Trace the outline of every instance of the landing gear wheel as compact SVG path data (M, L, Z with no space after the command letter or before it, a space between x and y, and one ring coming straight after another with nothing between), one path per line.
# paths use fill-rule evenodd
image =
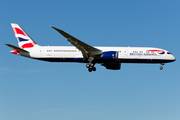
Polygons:
M93 69L92 68L88 68L88 71L91 72L92 72Z
M161 63L160 70L164 69L163 68L162 66L166 64L165 63Z
M87 67L89 72L96 71L96 68L94 67L95 63L91 63L93 62L91 60L90 62L86 64L86 68Z
M89 68L90 66L90 64L86 64L86 67Z
M96 68L94 67L91 69L94 71L96 71Z
M93 63L89 63L90 66L93 67L94 67L94 64Z
M164 67L160 66L160 70L164 69L162 68Z

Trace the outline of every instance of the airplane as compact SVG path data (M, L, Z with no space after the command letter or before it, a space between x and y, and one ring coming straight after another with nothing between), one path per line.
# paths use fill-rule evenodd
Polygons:
M6 45L13 49L11 53L25 57L26 57L39 60L51 62L73 62L86 63L86 67L87 67L89 72L96 71L95 63L100 64L108 69L113 70L120 70L121 66L121 63L155 63L155 64L159 63L160 64L160 68L162 71L164 63L167 63L175 61L177 59L168 51L163 49L150 47L97 47L91 46L81 41L60 29L50 26L66 38L68 42L74 46L41 46L34 42L32 38L17 24L13 23L11 23L15 36L17 39L19 47L14 46L10 44L4 44Z

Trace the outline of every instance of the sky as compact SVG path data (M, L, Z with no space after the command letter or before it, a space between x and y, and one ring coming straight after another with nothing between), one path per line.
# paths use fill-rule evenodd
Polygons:
M97 120L101 119L106 120L180 120L180 87L179 68L180 64L179 59L180 31L180 0L90 0L45 0L47 1L33 0L26 1L22 0L0 0L0 13L1 19L0 26L0 49L1 53L0 64L0 119L3 120L92 120ZM175 62L165 64L162 72L159 68L161 64L129 64L125 63L121 65L121 70L114 71L108 70L103 66L96 64L97 71L89 73L84 63L54 63L35 60L19 56L9 53L12 49L3 44L6 43L17 46L17 42L12 29L10 23L16 23L20 25L37 44L44 46L70 46L65 38L56 31L50 27L51 25L67 32L82 41L93 46L112 46L151 47L162 48L171 52L176 58Z

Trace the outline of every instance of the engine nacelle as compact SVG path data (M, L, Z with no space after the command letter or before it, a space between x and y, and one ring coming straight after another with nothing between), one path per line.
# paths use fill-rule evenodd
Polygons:
M108 52L103 52L101 57L102 57L103 60L108 61L118 61L118 52L114 51L106 51Z
M106 67L106 69L116 70L119 70L121 67L121 63L112 64L114 63L110 64L104 64L102 65Z

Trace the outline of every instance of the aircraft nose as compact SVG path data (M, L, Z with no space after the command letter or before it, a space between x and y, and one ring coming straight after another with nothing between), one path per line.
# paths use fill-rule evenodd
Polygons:
M175 61L177 59L172 55L171 57L172 61Z

